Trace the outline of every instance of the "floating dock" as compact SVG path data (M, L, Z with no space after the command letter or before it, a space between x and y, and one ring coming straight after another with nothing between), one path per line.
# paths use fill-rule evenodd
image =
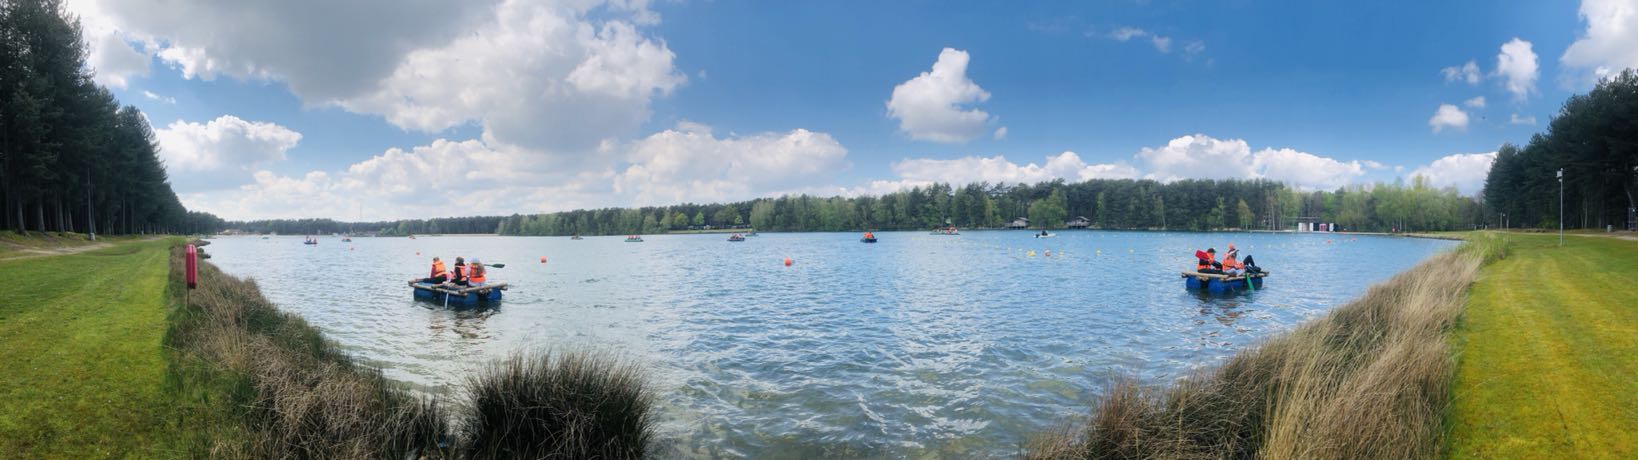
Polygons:
M1181 276L1185 279L1185 288L1192 290L1205 290L1215 293L1222 293L1235 292L1249 289L1254 290L1263 288L1263 280L1269 273L1265 271L1232 276L1225 274L1190 272L1181 272Z
M508 288L507 283L496 283L473 287L431 284L419 280L409 281L409 286L413 288L415 298L460 307L471 307L480 305L485 303L498 302L502 299L502 292Z

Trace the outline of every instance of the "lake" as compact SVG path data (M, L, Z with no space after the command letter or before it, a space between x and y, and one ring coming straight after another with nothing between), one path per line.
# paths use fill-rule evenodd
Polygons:
M614 351L641 363L658 395L663 457L810 457L1001 456L1013 454L1029 436L1083 414L1112 376L1129 375L1160 383L1221 362L1237 350L1315 317L1454 243L1442 240L1323 234L1063 231L1055 238L1038 239L1023 231L970 231L954 237L918 232L880 232L878 244L861 244L854 233L768 233L731 244L724 235L648 235L644 243L624 243L622 237L520 237L468 236L341 239L327 236L316 246L302 245L300 237L218 237L206 250L226 273L253 278L279 307L304 317L355 358L418 391L448 399L459 394L463 380L485 363L521 351L590 347ZM433 255L505 263L488 277L514 286L497 309L455 310L414 300L404 280L425 275ZM1194 249L1223 248L1231 242L1272 273L1261 291L1228 295L1207 295L1184 290L1178 272L1192 269Z

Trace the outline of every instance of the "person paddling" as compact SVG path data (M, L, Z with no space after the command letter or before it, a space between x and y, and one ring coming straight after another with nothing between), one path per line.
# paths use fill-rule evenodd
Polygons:
M486 269L479 259L475 258L468 267L467 281L467 285L474 287L483 286L486 281Z

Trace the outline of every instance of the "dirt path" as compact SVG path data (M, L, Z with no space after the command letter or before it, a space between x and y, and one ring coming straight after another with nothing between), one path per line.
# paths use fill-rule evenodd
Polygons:
M16 252L0 256L0 261L6 261L74 254L111 247L116 243L104 242L96 242L84 245L63 247L16 247ZM150 236L145 238L119 241L118 243L139 242L150 241L161 238L161 236Z

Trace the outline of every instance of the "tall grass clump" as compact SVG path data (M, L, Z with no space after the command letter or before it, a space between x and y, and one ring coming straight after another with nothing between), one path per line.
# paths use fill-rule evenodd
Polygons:
M173 313L164 343L172 351L169 384L191 406L192 423L213 425L202 428L219 434L194 446L195 455L224 458L442 458L453 453L448 417L435 402L419 398L391 385L378 370L359 367L301 318L281 311L262 296L255 282L226 275L208 263L200 263L198 289L183 293L181 250L172 250L171 296L181 304Z
M1129 380L1119 381L1095 403L1087 422L1034 437L1025 447L1028 458L1056 459L1155 458L1207 459L1228 458L1432 458L1440 454L1443 415L1449 404L1448 386L1455 366L1444 336L1461 314L1467 290L1485 260L1504 256L1506 240L1468 242L1460 249L1435 256L1381 284L1373 286L1359 298L1297 328L1235 355L1226 363L1162 387L1146 387Z
M469 455L474 458L642 458L653 436L653 396L642 380L638 366L603 353L571 351L530 355L516 355L493 364L468 381L468 413L464 415L462 431Z

